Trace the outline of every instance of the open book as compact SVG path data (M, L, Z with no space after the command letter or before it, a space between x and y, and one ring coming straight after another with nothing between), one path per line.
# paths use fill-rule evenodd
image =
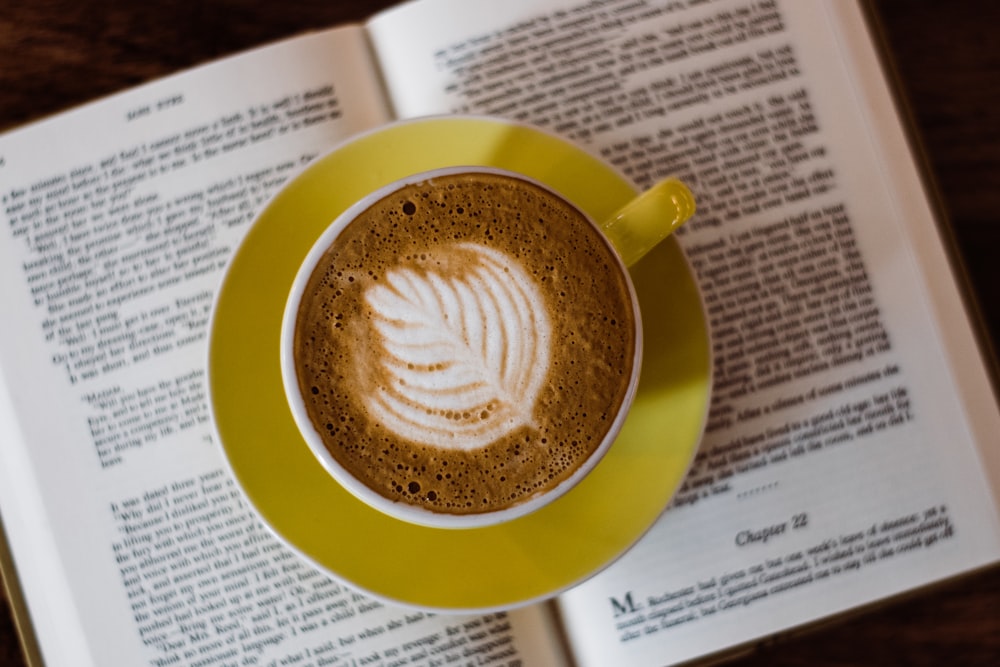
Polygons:
M996 396L862 12L853 3L750 0L635 2L628 0L420 0L384 12L367 23L302 36L170 77L0 136L0 512L14 566L4 573L22 592L38 659L53 665L664 665L704 657L1000 560L1000 451L990 447L1000 429ZM485 113L532 123L574 140L615 165L641 188L668 174L685 179L698 196L699 212L678 235L704 295L714 350L714 394L704 441L674 503L641 542L609 568L549 603L480 616L433 615L376 602L320 574L291 554L256 520L227 474L208 422L205 362L208 316L223 269L261 204L314 157L357 133L395 119L450 112Z

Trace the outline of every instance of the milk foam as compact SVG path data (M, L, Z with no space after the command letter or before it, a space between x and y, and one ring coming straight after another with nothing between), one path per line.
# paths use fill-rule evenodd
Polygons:
M388 271L384 282L373 285L364 295L373 316L373 328L378 333L382 380L364 400L373 417L400 437L430 446L468 450L485 446L523 426L531 426L535 404L550 367L551 327L540 288L528 273L512 256L475 243L458 243L435 250L445 266L462 267L461 271L405 268Z
M474 514L511 508L556 488L588 462L606 436L629 389L635 356L636 324L626 276L606 238L571 205L526 181L496 174L466 173L440 176L408 185L370 205L342 230L313 270L300 305L295 334L296 373L310 422L337 463L361 483L382 497L444 514Z

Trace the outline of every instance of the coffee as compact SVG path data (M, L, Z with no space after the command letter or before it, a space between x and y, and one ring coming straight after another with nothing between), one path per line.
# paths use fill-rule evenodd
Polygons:
M294 366L308 416L331 456L357 479L383 497L444 514L475 514L506 509L555 488L583 465L604 440L629 391L636 348L636 321L627 278L607 239L571 205L537 184L505 174L471 172L441 175L402 187L365 208L338 234L310 275L295 316Z

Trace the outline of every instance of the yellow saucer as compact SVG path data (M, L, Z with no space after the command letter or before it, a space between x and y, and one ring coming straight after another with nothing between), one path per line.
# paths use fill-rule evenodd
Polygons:
M636 194L620 175L584 150L542 131L496 119L463 116L427 118L393 124L355 138L310 165L267 205L234 255L217 297L209 347L209 394L216 431L232 471L253 508L279 538L315 565L348 584L386 601L438 611L479 611L512 607L555 595L603 569L638 540L664 510L689 466L702 432L708 408L711 370L707 330L699 294L677 243L668 238L632 269L644 320L644 357L637 399L618 440L590 476L563 497L531 515L488 528L446 530L416 526L388 517L356 500L327 474L298 433L283 395L279 359L279 338L283 307L298 265L321 232L348 206L371 191L409 174L451 165L487 165L525 173L562 193L597 220L603 220Z

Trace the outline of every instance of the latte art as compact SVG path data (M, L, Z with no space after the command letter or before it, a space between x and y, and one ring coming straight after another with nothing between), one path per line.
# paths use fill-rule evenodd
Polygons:
M292 343L295 379L312 432L346 476L383 498L439 514L468 515L505 511L552 492L592 464L633 385L638 336L636 315L626 272L605 236L571 204L536 184L510 175L469 171L408 183L366 206L343 226L311 270L297 305Z
M450 449L473 449L486 445L522 426L532 426L534 405L548 372L551 329L540 290L524 269L504 254L480 245L466 243L434 250L433 254L448 259L442 264L460 267L454 275L432 269L422 272L404 267L388 272L384 283L374 284L365 295L384 355L380 355L381 382L367 401L372 415L397 435L422 444Z

